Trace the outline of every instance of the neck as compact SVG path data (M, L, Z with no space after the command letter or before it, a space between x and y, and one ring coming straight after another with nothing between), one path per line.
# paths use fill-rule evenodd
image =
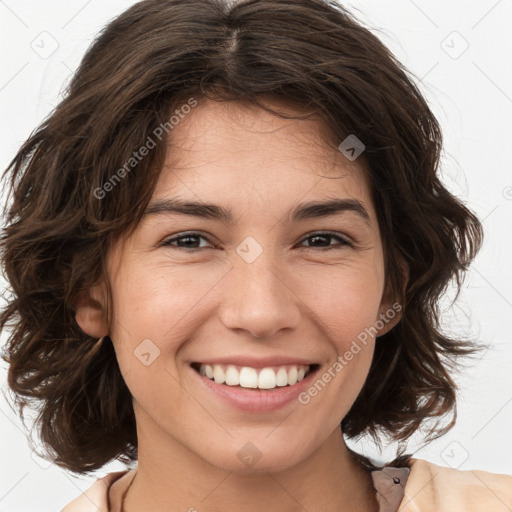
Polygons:
M219 468L207 462L167 435L161 437L149 427L138 431L138 463L136 476L126 495L123 512L142 510L149 512L160 510L197 512L203 510L218 512L229 510L239 510L245 512L295 512L299 510L331 510L357 512L378 512L378 506L370 472L366 469L352 456L345 443L340 428L336 429L316 451L294 466L278 471L265 471L257 473L237 473Z

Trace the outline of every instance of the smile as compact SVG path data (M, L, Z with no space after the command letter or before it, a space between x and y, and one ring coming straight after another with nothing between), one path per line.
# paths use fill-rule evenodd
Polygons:
M247 388L269 390L279 387L293 386L304 379L317 365L292 364L288 365L272 366L261 368L255 368L247 366L241 366L229 364L225 365L221 364L207 364L195 363L191 366L203 376L213 381L218 384L224 384L228 386L237 386L243 388Z

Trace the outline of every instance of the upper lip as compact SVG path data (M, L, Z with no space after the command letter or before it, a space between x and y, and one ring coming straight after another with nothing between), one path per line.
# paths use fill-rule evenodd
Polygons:
M207 359L195 362L195 364L212 365L232 365L245 367L260 368L287 365L312 365L317 364L309 360L284 356L279 357L275 356L271 357L258 358L245 356L230 356L232 357Z

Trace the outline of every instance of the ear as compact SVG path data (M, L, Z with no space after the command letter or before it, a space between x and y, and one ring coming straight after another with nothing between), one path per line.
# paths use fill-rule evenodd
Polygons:
M376 320L375 324L378 331L377 337L381 336L389 331L399 322L402 317L403 306L391 296L390 292L386 289L383 296L379 310L379 314ZM402 276L402 291L404 295L409 278L409 267L405 261L400 257L399 264Z
M80 294L75 304L75 319L83 332L94 338L100 338L108 334L107 311L107 295L105 286L101 284L93 286L87 290Z

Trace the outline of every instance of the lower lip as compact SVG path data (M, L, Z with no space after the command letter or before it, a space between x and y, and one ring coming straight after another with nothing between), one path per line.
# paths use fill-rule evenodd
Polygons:
M277 387L270 390L263 390L251 388L244 388L219 384L202 375L192 368L192 370L206 388L208 390L230 405L245 411L259 413L270 412L275 411L296 400L298 401L298 396L309 387L313 377L318 372L318 367L312 371L301 381L292 386Z

